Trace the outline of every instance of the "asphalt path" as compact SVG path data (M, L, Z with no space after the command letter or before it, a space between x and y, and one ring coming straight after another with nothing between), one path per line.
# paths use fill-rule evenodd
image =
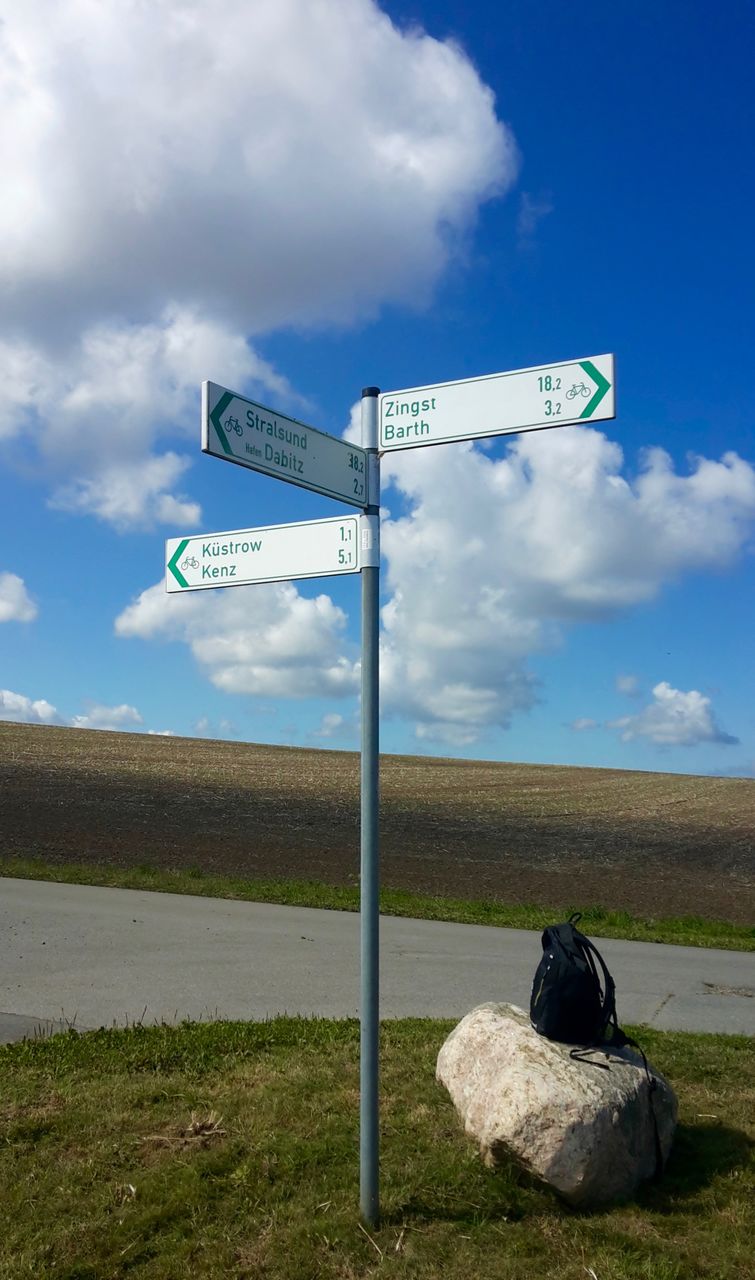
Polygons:
M261 1019L281 1013L335 1017L358 1017L359 989L359 919L356 914L159 893L0 878L0 1042L75 1025L80 1031L102 1026L198 1019ZM484 1001L508 1001L527 1008L534 971L542 952L538 932L387 917L381 919L381 1017L419 1016L459 1018ZM616 983L619 1020L667 1029L755 1034L755 954L604 939L598 942Z

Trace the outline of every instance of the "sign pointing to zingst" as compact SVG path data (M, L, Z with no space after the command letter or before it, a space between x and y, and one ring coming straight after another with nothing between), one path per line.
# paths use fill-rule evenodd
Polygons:
M561 426L587 421L605 420L615 417L613 355L604 355L382 394L379 399L380 423L379 448L383 451L408 448Z

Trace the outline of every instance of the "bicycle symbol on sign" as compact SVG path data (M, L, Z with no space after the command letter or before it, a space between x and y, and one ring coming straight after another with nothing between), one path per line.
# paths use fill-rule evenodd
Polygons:
M592 393L591 388L583 382L574 385L566 392L566 400L572 400L580 395L584 398L589 398Z
M189 568L199 568L199 560L194 556L186 556L181 563L181 569L185 570Z
M243 436L243 426L235 416L231 416L225 420L224 425L226 432L230 434L234 430L238 436Z

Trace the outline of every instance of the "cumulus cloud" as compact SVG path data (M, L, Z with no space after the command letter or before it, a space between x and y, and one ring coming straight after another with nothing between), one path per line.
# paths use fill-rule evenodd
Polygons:
M202 378L224 376L233 386L250 381L288 398L292 394L287 382L256 354L231 325L202 315L196 307L170 304L163 307L154 319L144 323L106 319L87 326L63 352L44 353L18 336L0 340L0 369L7 384L0 408L0 436L36 439L42 428L41 452L57 464L74 454L79 460L90 457L102 442L138 457L151 440L156 427L166 427L193 415L180 429L196 436L199 387Z
M288 383L249 347L248 337L282 326L345 323L371 315L385 301L421 304L473 223L479 203L507 189L517 173L516 144L496 116L493 97L461 50L416 30L400 32L371 0L280 0L272 7L239 0L165 0L159 5L93 5L86 0L42 0L12 7L0 26L0 141L5 196L0 207L0 372L5 390L0 412L0 439L15 439L19 458L35 453L35 469L53 484L53 506L108 521L118 527L193 524L200 514L197 504L173 488L187 466L175 443L196 432L199 382L206 377L238 390L270 389L283 409L296 400Z
M624 477L622 450L594 428L569 427L554 432L523 434L507 446L505 456L494 459L469 443L385 454L382 479L397 490L408 511L383 522L382 539L390 598L383 609L382 694L386 713L414 718L420 738L462 744L476 739L489 727L508 727L512 715L534 705L538 687L527 665L532 654L562 642L564 627L584 621L608 620L636 604L652 599L668 583L691 569L723 569L744 546L755 515L755 470L735 454L727 453L719 462L694 458L687 473L678 473L662 450L647 450L636 478Z
M331 741L339 741L350 745L359 737L359 722L358 715L350 715L346 716L334 712L324 714L317 728L308 735L310 741L314 742Z
M136 708L127 704L110 707L100 704L91 704L87 714L74 716L70 722L71 727L77 728L107 730L126 730L142 724L143 718Z
M194 736L216 739L224 739L229 738L238 740L241 736L235 724L227 718L222 718L216 723L210 720L209 716L203 715L196 720L193 727Z
M18 438L18 449L36 454L37 468L53 485L51 504L60 509L90 514L124 529L134 526L196 524L202 515L198 505L174 490L191 459L172 450L154 452L158 439L168 436L183 442L198 441L199 389L202 378L212 377L231 385L272 391L287 400L294 398L286 381L227 325L200 317L194 310L171 305L154 322L141 325L107 321L86 330L71 350L44 354L21 340L0 341L0 375L7 392L0 407L0 438Z
M328 738L332 737L341 731L345 723L344 717L338 713L328 713L323 716L318 729L314 731L314 736L322 738Z
M0 689L0 720L28 723L49 724L59 724L63 723L55 707L44 699L33 700L26 696L7 690Z
M383 456L383 476L403 514L384 513L382 535L387 599L382 609L381 700L385 714L413 721L419 740L463 746L479 740L488 730L508 727L513 715L530 709L540 695L529 664L532 655L563 642L565 630L576 623L608 620L652 597L687 569L725 569L742 549L755 516L755 470L732 453L719 462L695 459L686 474L677 473L661 451L648 451L635 479L624 478L622 451L596 429L571 427L548 436L525 435L506 445L505 456L495 459L469 443ZM116 619L117 634L184 641L214 685L228 692L279 697L344 697L357 693L358 661L343 639L345 616L326 594L307 600L291 584L207 593L168 597L159 583L144 593ZM635 689L634 677L620 677L627 694ZM572 726L584 731L594 723L583 718Z
M24 332L51 333L64 315L79 328L108 313L143 317L170 300L202 306L253 333L283 325L355 318L387 299L412 303L426 295L482 201L510 185L517 167L515 144L495 113L494 98L462 51L416 30L399 31L371 0L278 0L274 7L240 0L164 0L159 4L94 5L84 0L40 0L7 10L0 40L0 120L5 196L0 213L0 270L8 313Z
M30 596L23 580L15 574L3 571L0 575L0 623L11 621L29 622L34 620L38 614L37 606Z
M546 443L536 435L521 437L508 447L505 458L493 459L468 444L383 458L384 475L409 507L407 515L386 519L382 528L389 598L383 610L381 665L383 707L388 713L414 720L421 740L464 745L474 742L489 727L507 727L513 714L530 708L537 696L537 684L527 665L532 653L559 642L564 624L608 618L655 595L665 583L690 567L724 568L741 549L755 512L755 473L733 453L718 462L696 460L686 475L677 474L661 451L648 451L640 474L632 483L621 475L622 451L593 428L570 428L553 434ZM169 635L186 641L215 684L229 691L299 697L348 694L356 690L356 664L337 652L344 618L325 596L306 602L291 585L270 590L260 609L255 588L255 624L250 626L248 609L234 605L240 593L219 593L223 609L203 610L199 597L165 597L161 587L151 588L117 620L120 634ZM638 734L651 719L627 718L623 731ZM309 644L312 612L317 615L319 646ZM637 688L633 678L624 677L625 693ZM272 637L288 637L282 648Z
M167 596L162 582L144 592L117 617L115 625L116 635L184 641L213 684L226 692L277 697L345 697L357 691L359 666L355 657L339 652L347 617L326 594L305 598L289 583Z
M113 524L116 528L123 529L137 525L158 523L170 525L186 524L196 527L202 517L200 504L167 491L190 465L190 460L170 452L158 457L154 456L140 462L103 468L95 478L78 478L67 486L61 486L49 502L58 509L92 514Z
M663 680L652 689L653 701L634 716L623 717L610 723L609 727L619 731L622 741L628 742L641 737L660 746L695 746L701 743L738 744L738 739L723 732L716 722L710 699L697 690L679 691Z
M76 728L118 731L140 730L144 719L136 708L128 704L122 704L110 707L92 702L88 707L86 714L81 714L65 719L51 703L44 699L31 699L25 695L7 690L0 690L0 720L13 721L19 723L46 724ZM157 736L175 736L171 730L158 731L149 730L149 734Z

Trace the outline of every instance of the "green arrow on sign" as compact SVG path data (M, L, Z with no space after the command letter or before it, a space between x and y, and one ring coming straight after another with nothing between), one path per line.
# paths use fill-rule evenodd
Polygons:
M587 360L580 363L580 366L596 384L597 389L588 404L579 416L582 419L590 417L609 389L611 384L600 372L591 361Z
M218 437L225 453L230 456L234 455L227 435L223 429L221 419L224 412L234 398L233 394L226 391L221 397L209 416L210 420L215 428Z
M177 563L180 557L189 543L190 539L182 539L176 550L168 563L168 567L174 577L181 587L187 587L190 585L178 568Z

